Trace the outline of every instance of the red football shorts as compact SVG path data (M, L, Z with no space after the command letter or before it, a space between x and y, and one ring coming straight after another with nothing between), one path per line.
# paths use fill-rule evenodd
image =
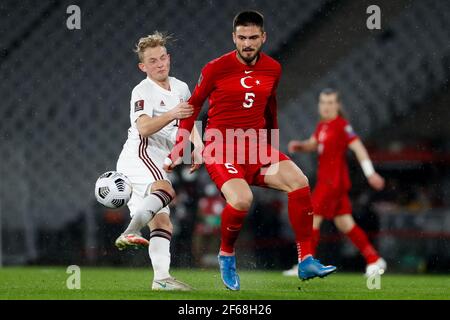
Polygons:
M339 215L348 214L352 214L352 208L350 200L348 194L348 190L343 189L339 189L333 188L322 183L318 183L315 187L312 193L312 202L314 210L314 214L323 217L324 219L331 220Z
M290 160L290 158L269 144L258 145L251 148L246 148L244 154L241 152L236 152L236 146L228 145L222 145L222 150L227 152L222 153L217 151L214 155L203 153L204 164L207 171L219 190L221 190L224 183L231 179L240 178L245 180L250 185L265 187L266 185L264 181L265 176L264 169L269 167L273 164L286 160ZM230 159L225 157L224 155L231 150L235 150L235 156ZM269 157L264 156L262 157L255 156L260 153L261 148L266 148L265 154Z

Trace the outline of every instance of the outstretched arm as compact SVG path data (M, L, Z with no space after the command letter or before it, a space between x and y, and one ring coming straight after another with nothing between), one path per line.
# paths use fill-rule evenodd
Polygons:
M288 151L289 153L300 152L313 152L317 150L318 144L318 143L315 137L311 136L309 139L301 141L299 140L291 140L288 144Z
M365 147L359 138L349 144L349 148L354 152L357 158L368 181L369 185L373 188L378 191L383 189L385 185L385 181L383 177L376 173L366 148Z

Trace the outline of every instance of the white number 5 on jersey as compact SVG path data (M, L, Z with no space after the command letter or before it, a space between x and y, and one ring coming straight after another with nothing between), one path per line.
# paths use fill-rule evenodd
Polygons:
M254 93L246 93L245 96L245 102L243 102L243 107L246 108L251 108L253 106L255 95Z
M232 163L226 163L224 164L226 168L227 168L229 173L234 174L238 173L238 170L234 167Z

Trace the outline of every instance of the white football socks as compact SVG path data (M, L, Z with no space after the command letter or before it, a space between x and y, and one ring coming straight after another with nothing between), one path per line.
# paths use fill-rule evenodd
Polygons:
M162 190L157 190L150 194L143 199L139 207L135 212L127 228L123 233L126 234L140 234L140 230L146 226L150 221L153 217L155 213L159 212L162 208L168 205L172 199L168 193Z
M153 268L154 272L154 281L161 280L170 277L169 268L170 270L170 259L171 261L170 252L170 241L165 238L157 236L151 237L150 243L148 248L149 254Z

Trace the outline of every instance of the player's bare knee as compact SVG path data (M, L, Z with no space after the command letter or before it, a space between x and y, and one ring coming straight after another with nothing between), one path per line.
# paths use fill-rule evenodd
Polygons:
M302 174L301 174L299 179L298 182L300 188L309 186L309 180L306 175Z
M339 231L345 234L349 232L354 227L355 223L353 219L350 215L343 215L336 217L334 220L334 222L336 226Z
M173 226L170 220L168 219L160 222L157 226L158 229L162 229L167 231L171 233L172 233L173 229ZM159 214L162 216L168 216L165 214Z
M173 232L173 226L171 222L170 221L166 221L162 223L156 228L165 230L171 233Z
M151 191L152 192L156 191L157 190L163 190L168 193L171 197L172 199L176 196L176 192L175 191L170 183L164 180L160 180L162 181L156 181L156 182L152 184Z
M307 177L303 174L299 174L289 180L287 184L287 192L291 192L296 190L304 188L309 186L309 181Z
M320 229L320 228L322 221L322 217L317 215L314 215L313 220L313 229Z
M171 187L166 187L168 188L164 189L172 198L172 199L175 198L176 194L175 190Z
M252 193L245 193L247 194L240 195L236 195L236 197L227 202L235 209L245 211L250 209L253 200L253 196Z

